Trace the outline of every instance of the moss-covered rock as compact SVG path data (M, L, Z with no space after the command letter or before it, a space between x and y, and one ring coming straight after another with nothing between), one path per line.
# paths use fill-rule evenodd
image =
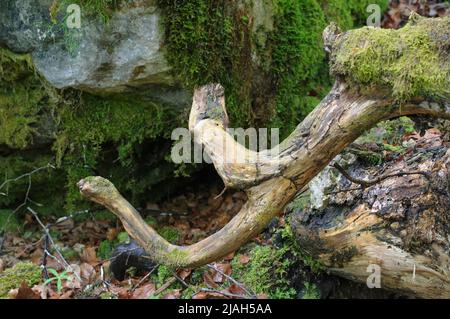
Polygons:
M52 161L58 168L42 171L32 176L31 199L43 205L37 211L65 215L67 210L81 209L92 204L83 202L75 185L78 180L89 175L107 176L134 205L139 206L146 200L157 200L183 179L178 177L177 167L168 159L171 145L170 134L173 127L186 126L188 103L178 103L187 99L175 91L152 85L144 90L101 96L70 90L61 91L53 88L36 73L29 56L16 54L0 48L0 172L9 178L19 176ZM356 16L352 26L360 22L365 14L365 5L352 1L334 10L338 3L313 0L291 1L287 0L265 1L240 0L230 5L229 1L203 0L184 1L172 0L147 1L137 3L136 13L141 17L148 11L163 16L164 23L158 31L164 34L164 55L173 71L171 77L184 84L184 92L204 83L220 81L226 88L227 106L234 127L259 126L279 127L283 137L290 133L297 124L317 103L330 83L325 55L322 51L321 33L327 22L327 11L336 12L336 17L344 16L344 27L350 27L349 11ZM115 16L115 9L128 11L128 2L103 0L77 0L88 16L100 15L106 17L99 32L106 32L118 22L110 17ZM30 179L24 178L7 185L7 196L0 196L0 206L13 209L23 201ZM49 10L36 13L58 22L66 0L44 1ZM95 83L104 83L104 74L109 72L108 64L99 69L103 75L95 79ZM52 57L52 51L43 49L40 53ZM7 10L26 8L18 3ZM157 4L158 12L149 10Z
M233 127L255 126L276 127L281 129L282 137L287 136L295 127L317 104L330 85L328 67L322 47L321 34L329 20L339 20L345 29L365 23L367 3L381 4L382 10L386 4L387 0L369 1L332 1L304 0L300 1L284 0L262 1L239 1L232 5L225 1L201 0L189 1L159 0L158 5L163 9L164 17L166 56L176 75L190 88L207 83L220 82L226 89L226 101Z
M21 287L22 282L26 282L29 287L33 286L41 281L41 275L42 271L40 267L32 263L28 262L19 262L14 267L4 270L0 275L0 298L7 298L10 290Z

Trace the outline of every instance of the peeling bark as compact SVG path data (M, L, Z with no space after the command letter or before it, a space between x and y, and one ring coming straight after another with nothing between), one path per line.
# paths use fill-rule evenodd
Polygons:
M359 174L370 175L418 170L430 173L427 177L423 175L408 175L388 179L362 190L345 191L357 188L357 184L349 182L343 175L333 184L333 194L328 196L328 205L320 210L309 208L295 214L290 223L301 248L328 268L331 273L365 283L370 274L367 269L369 265L379 265L381 272L381 287L395 290L404 294L429 298L450 298L450 240L449 236L450 206L450 150L441 145L437 147L429 143L428 149L417 151L401 161L382 165L368 170L357 166L350 169Z

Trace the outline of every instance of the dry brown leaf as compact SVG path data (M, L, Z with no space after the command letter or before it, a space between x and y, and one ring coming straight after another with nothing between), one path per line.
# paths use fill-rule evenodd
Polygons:
M90 264L96 264L100 261L99 260L96 255L96 252L95 247L93 247L89 246L91 247L86 247L83 251L81 255L81 260Z
M80 266L80 275L81 279L87 283L91 283L95 278L96 277L96 273L95 269L91 264L87 263L82 263Z
M226 278L225 277L222 273L229 276L230 274L231 276L232 269L230 264L228 263L218 263L220 264L215 264L215 267L220 271L211 270L214 272L213 281L217 283L222 283L224 282Z
M191 274L192 270L193 269L181 269L177 271L177 273L178 277L179 277L183 280L184 280Z
M178 299L181 295L181 289L177 289L173 290L165 295L164 295L162 299Z
M213 278L209 272L204 272L203 275L203 279L206 284L211 288L217 288L219 285L215 282Z
M223 258L224 260L229 261L233 259L235 255L235 252L232 252L230 253Z
M65 292L59 296L59 299L71 299L73 296L74 292L73 290L69 290Z
M250 261L250 257L247 255L240 255L239 258L239 262L242 264L246 264Z
M18 289L17 296L16 294L15 299L40 299L40 294L31 289L26 282L22 282L21 286Z
M31 254L30 258L32 263L37 264L35 265L40 265L42 261L43 254L43 250L42 248L38 248Z
M195 295L192 299L229 299L229 298L218 292L200 292Z
M116 238L119 232L119 229L115 227L113 228L109 228L107 232L106 237L108 241L114 241Z
M232 294L246 296L246 292L243 288L238 285L234 284L232 284L228 289L228 291Z
M156 290L156 286L152 283L148 283L136 289L135 289L131 297L129 298L134 299L148 299Z

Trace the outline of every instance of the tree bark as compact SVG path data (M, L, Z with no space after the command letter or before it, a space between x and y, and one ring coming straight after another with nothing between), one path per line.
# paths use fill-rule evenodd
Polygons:
M218 259L237 249L264 229L273 217L277 216L294 197L307 184L337 155L365 131L380 121L405 115L416 114L423 114L450 119L450 93L446 87L440 91L438 100L419 95L399 103L391 87L380 86L356 87L353 81L348 80L347 75L334 72L338 80L331 91L286 140L278 146L278 153L271 150L256 152L247 150L244 146L238 144L226 130L227 120L223 88L216 84L207 85L196 90L188 127L194 136L195 142L204 146L205 151L213 161L214 166L228 188L237 188L245 190L248 196L248 201L237 215L222 229L209 237L189 246L177 246L170 244L145 223L139 214L119 193L109 181L100 177L89 177L80 181L78 185L82 194L89 199L103 205L119 217L130 234L150 255L156 262L178 267L197 267ZM353 37L351 32L342 35L334 28L328 28L324 33L325 45L329 51L340 50L343 41L347 41ZM448 20L436 19L428 24L438 28ZM243 162L229 161L237 156L247 159ZM407 51L415 48L399 46L399 50ZM444 53L448 56L450 49L449 45ZM388 61L393 57L385 56ZM336 56L332 54L332 63ZM411 28L422 28L418 25ZM448 38L450 30L446 30ZM450 73L445 69L444 74Z
M426 147L422 146L413 153L400 161L394 161L368 169L353 164L347 171L353 170L352 174L371 175L398 174L398 177L388 178L372 186L358 190L360 184L351 183L345 175L339 175L328 188L333 191L325 196L326 206L318 209L309 207L294 214L291 220L291 226L301 248L304 252L323 264L332 273L355 281L366 282L371 274L372 266L379 267L381 288L394 289L402 294L431 298L450 298L450 239L449 235L450 207L450 150L439 142L438 136L432 142L426 141ZM401 176L400 172L414 172L413 171L425 172L429 174L406 174Z

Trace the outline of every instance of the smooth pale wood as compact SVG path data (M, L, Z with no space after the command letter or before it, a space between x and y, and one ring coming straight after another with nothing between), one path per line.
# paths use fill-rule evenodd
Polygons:
M197 143L202 144L226 186L247 190L248 201L241 210L226 226L216 233L190 246L178 246L170 244L145 223L137 211L124 199L110 182L100 177L91 177L81 180L78 185L82 194L89 199L103 205L119 217L130 234L150 255L155 262L178 267L197 267L216 260L234 251L263 230L273 217L277 216L299 191L306 185L337 155L365 131L381 121L403 115L423 114L450 119L449 105L434 105L420 98L408 105L400 106L394 102L389 91L375 90L368 95L362 95L355 89L349 88L343 81L337 81L332 90L284 142L279 145L279 154L269 151L253 152L236 143L226 130L228 119L226 112L223 88L217 84L206 85L195 91L189 122L189 127ZM224 141L237 153L248 159L248 163L229 163L223 158L229 158L230 154L225 154L222 147Z
M86 197L107 207L121 219L126 229L139 244L144 247L156 262L181 267L197 267L216 260L234 251L263 230L272 219L280 213L288 202L337 155L363 132L380 121L393 117L414 112L435 115L434 110L427 112L427 105L409 107L403 106L401 114L397 107L392 106L389 99L368 99L351 92L342 85L337 84L332 91L322 102L297 128L284 144L282 153L279 155L282 159L289 158L288 164L265 180L257 175L253 176L248 168L243 175L240 165L235 169L232 164L224 170L219 162L214 164L227 186L236 186L247 190L248 201L237 215L222 229L209 237L189 246L177 246L170 244L145 223L134 208L124 199L110 182L100 177L90 177L79 182L80 191ZM259 184L248 188L248 176L252 176ZM438 114L449 119L450 114L444 111ZM217 134L228 135L223 128ZM198 122L198 126L211 119L205 119ZM244 176L243 182L239 183L239 176ZM226 184L231 179L233 184ZM300 132L310 132L305 135ZM213 153L210 157L215 158Z

